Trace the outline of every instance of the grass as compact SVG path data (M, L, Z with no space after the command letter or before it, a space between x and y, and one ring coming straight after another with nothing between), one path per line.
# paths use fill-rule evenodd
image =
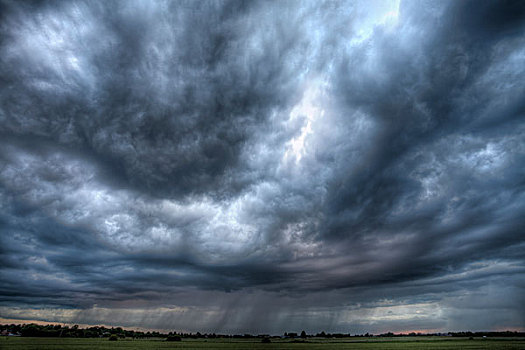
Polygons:
M470 340L466 338L434 337L428 337L364 338L328 340L311 339L304 343L293 343L289 340L274 340L269 344L264 344L257 340L237 340L225 339L203 340L185 339L181 342L167 342L160 340L140 340L122 339L113 343L106 339L50 338L0 337L0 350L96 350L117 349L130 350L163 349L268 349L297 350L306 349L310 350L347 349L364 350L379 349L383 350L410 349L440 350L465 349L494 349L525 350L525 338L491 338Z

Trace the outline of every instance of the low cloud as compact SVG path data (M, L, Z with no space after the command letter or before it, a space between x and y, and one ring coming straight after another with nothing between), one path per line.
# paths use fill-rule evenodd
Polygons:
M280 332L288 326L314 331L382 331L523 328L525 173L524 76L524 6L507 2L416 3L408 2L213 2L185 3L132 1L107 3L75 1L46 3L5 2L1 5L0 78L5 88L0 93L0 278L0 317L69 322L115 324L148 328L240 332Z

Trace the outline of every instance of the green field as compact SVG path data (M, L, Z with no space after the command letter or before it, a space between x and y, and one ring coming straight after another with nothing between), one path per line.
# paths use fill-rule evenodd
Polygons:
M295 349L307 349L312 350L325 349L419 349L508 349L525 350L525 339L491 338L470 340L466 338L434 337L402 337L392 338L321 340L313 339L303 343L294 343L289 340L273 339L271 344L264 344L257 340L194 340L186 339L181 342L168 342L160 340L140 340L122 339L113 343L106 339L56 338L41 338L1 337L0 350L55 350L62 349L71 350L75 349L84 350L124 349L129 350L154 349Z

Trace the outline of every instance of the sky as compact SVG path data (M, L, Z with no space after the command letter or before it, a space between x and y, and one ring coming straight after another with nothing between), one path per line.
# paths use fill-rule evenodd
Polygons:
M79 1L0 1L0 318L199 332L233 333L336 332L352 333L525 329L525 1Z

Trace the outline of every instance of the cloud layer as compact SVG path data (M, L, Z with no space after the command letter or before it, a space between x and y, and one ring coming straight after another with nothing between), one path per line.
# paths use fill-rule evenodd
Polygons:
M76 1L37 3L3 2L0 11L0 198L0 316L86 323L110 323L154 328L237 332L281 332L284 326L355 332L419 329L423 330L525 328L525 215L525 6L518 2L261 2L172 2L128 1L105 3Z

